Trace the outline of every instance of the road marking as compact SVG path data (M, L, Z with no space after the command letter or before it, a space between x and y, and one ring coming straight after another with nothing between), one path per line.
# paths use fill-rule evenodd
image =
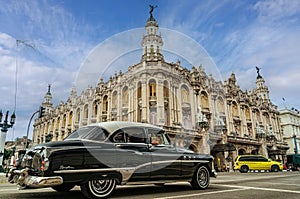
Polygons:
M184 198L196 196L206 195L220 193L224 193L238 191L245 190L249 188L240 188L238 189L227 190L215 191L207 192L194 194L178 195L174 196L160 197L154 199L167 199L180 198Z
M269 182L271 183L264 182L264 184L273 184L280 185L293 186L300 186L300 184L293 184L281 183L277 183Z
M260 190L267 191L282 192L289 193L299 193L300 195L300 191L288 190L281 189L267 188L254 187L246 186L230 185L219 184L215 184L215 185L220 186L234 188L238 188L243 189L241 188L250 189Z

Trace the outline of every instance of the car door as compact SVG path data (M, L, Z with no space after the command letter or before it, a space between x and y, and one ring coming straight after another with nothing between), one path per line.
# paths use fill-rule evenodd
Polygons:
M166 135L165 132L160 129L154 129L150 128L147 130L148 134L148 139L151 145L150 151L151 151L152 162L151 173L151 179L153 180L166 179L170 179L179 178L181 174L181 161L180 159L181 155L171 143L169 139Z
M145 179L149 179L150 175L151 165L151 154L149 150L149 147L146 141L146 136L144 128L138 127L130 127L126 128L119 129L112 137L112 141L117 149L117 163L119 167L126 168L135 168L135 171L131 178L131 180Z
M257 169L262 170L270 170L271 168L271 164L268 159L262 156L258 156L259 168Z

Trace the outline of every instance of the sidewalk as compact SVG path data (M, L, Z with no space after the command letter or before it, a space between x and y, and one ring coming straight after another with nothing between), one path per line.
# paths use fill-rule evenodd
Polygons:
M230 171L232 172L219 172L217 176L217 178L211 178L211 183L223 183L236 182L253 181L257 181L265 179L274 178L278 178L287 177L291 176L292 177L300 175L300 172L252 172L244 173L236 172Z
M0 175L0 184L7 183L9 183L8 180L7 176L6 178L6 173L1 172Z

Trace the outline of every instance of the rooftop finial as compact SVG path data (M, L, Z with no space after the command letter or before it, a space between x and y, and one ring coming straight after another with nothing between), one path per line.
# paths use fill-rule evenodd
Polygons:
M48 86L48 93L50 93L51 85L50 83Z

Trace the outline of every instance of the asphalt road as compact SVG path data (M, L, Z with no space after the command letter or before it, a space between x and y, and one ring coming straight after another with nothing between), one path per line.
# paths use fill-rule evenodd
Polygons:
M300 172L256 173L252 173L242 174L238 172L232 172L228 173L220 173L218 178L211 179L211 184L207 190L192 190L189 183L177 183L167 184L163 186L146 185L136 186L119 186L112 198L149 199L147 198L164 199L179 198L188 199L192 198L219 199L233 199L237 198L250 199L272 199L277 198L296 199L300 199ZM0 199L55 199L59 198L70 199L79 199L83 198L81 193L79 187L76 187L69 192L65 193L59 193L49 188L25 190L17 190L15 185L13 185L6 183L2 183L0 186Z

